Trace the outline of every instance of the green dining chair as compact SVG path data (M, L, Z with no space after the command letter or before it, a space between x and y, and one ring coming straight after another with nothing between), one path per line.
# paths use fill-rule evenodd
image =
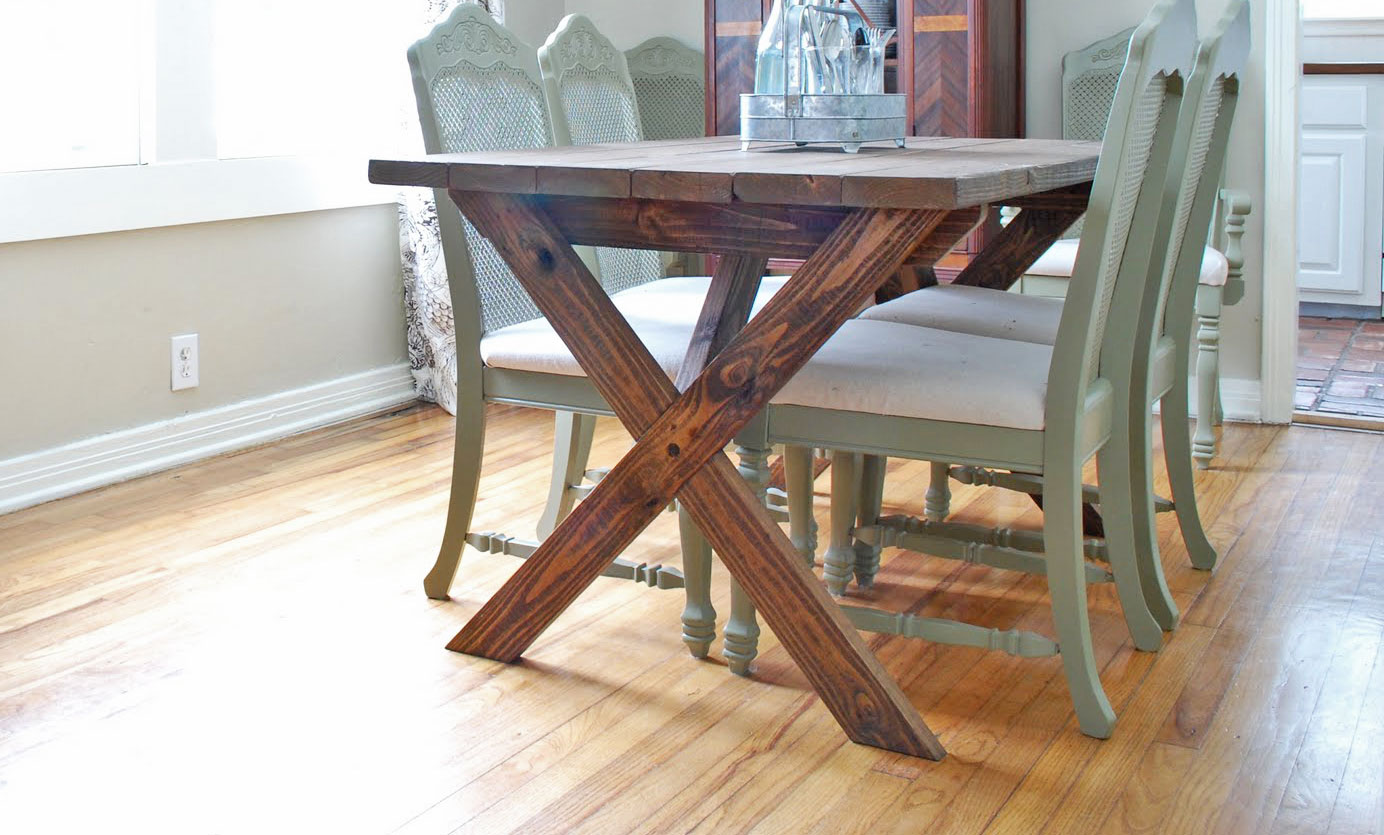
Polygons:
M672 38L660 36L648 39L624 53L637 103L643 137L649 140L661 140L705 136L705 79L704 54Z
M1194 317L1205 300L1207 253L1213 251L1223 267L1226 258L1205 245L1221 193L1218 188L1227 150L1230 125L1238 99L1239 79L1249 56L1249 8L1245 0L1234 0L1217 26L1201 46L1180 117L1181 125L1164 189L1167 204L1162 221L1171 225L1165 257L1153 259L1149 298L1145 301L1136 332L1141 337L1118 346L1134 366L1129 418L1115 426L1129 428L1130 469L1136 500L1134 523L1136 551L1150 610L1166 630L1177 625L1177 609L1163 582L1153 515L1161 503L1153 493L1151 411L1156 403L1160 408L1165 460L1174 500L1164 506L1175 511L1191 563L1198 568L1212 570L1219 559L1201 524L1193 483L1193 449L1188 428L1189 371ZM1062 301L973 287L938 286L919 291L864 312L866 318L1050 345L1056 341ZM961 482L994 484L1032 492L1040 486L1036 479L963 466L944 468ZM1099 503L1103 494L1089 487L1086 498ZM937 483L928 491L937 513ZM1072 246L1073 257L1079 257L1079 245Z
M470 528L477 497L485 435L485 403L499 402L556 410L558 444L581 454L582 435L572 424L612 413L553 329L542 317L491 244L461 216L444 189L437 191L438 222L455 318L458 388L456 437L447 520L439 555L423 584L429 597L446 599L465 545L482 552L527 557L540 541ZM426 150L431 154L552 145L551 121L542 91L537 54L475 4L462 4L407 52ZM613 282L598 274L617 306L668 373L675 378L689 343L708 280L696 278L623 277ZM694 547L684 570L617 559L605 573L661 588L687 587L682 636L694 656L704 657L715 634L715 614L709 598L708 568L694 563L703 553Z
M556 145L582 145L641 141L645 138L636 84L624 54L586 16L575 14L566 16L537 53ZM547 535L604 471L586 467L595 418L576 415L562 420L571 428L557 436L550 495L539 524L539 535ZM594 250L598 271L608 289L643 284L664 274L662 254L652 251L602 247ZM652 49L663 53L679 67L676 76L686 77L690 50L664 38L643 46L641 64L654 63L646 54ZM755 308L761 307L787 280L782 276L765 276L761 282ZM683 284L657 283L648 291L657 295L665 285L679 294L683 286L709 288L708 277L686 277ZM700 300L683 307L669 302L667 315L685 317L691 326L700 310ZM656 119L661 130L669 126ZM696 113L699 121L702 113L699 104Z
M1092 189L1078 262L1053 346L861 318L848 321L773 400L763 422L761 446L777 443L834 449L832 485L832 543L823 572L830 590L840 593L852 572L864 587L875 579L868 551L892 544L936 554L1045 574L1058 640L1032 633L855 606L842 607L857 628L1006 651L1019 656L1060 655L1081 731L1106 738L1116 718L1100 682L1092 646L1086 596L1087 579L1103 572L1085 562L1080 523L1082 466L1095 455L1104 471L1115 454L1113 425L1130 383L1129 365L1113 361L1139 315L1153 254L1166 245L1159 219L1179 105L1197 42L1194 0L1161 0L1134 34ZM1041 553L1011 547L978 529L968 541L916 531L910 521L865 517L857 525L856 454L971 463L1042 476L1044 519ZM1160 645L1163 633L1148 611L1132 563L1115 572L1120 600L1137 647L1151 651ZM1111 560L1133 560L1133 544L1115 532ZM1128 479L1109 485L1110 501L1130 507ZM745 633L754 627L739 621L744 606L734 606L726 632ZM860 562L852 542L864 547Z

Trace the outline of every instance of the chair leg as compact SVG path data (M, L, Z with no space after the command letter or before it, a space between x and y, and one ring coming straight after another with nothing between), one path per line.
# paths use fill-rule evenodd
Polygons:
M683 628L682 638L694 658L706 658L716 632L716 613L711 600L710 590L712 549L684 508L678 503L678 518L682 552L686 601L681 620Z
M1152 620L1160 632L1153 634L1141 612L1136 619L1145 634L1134 635L1136 647L1150 652L1161 646L1162 630L1173 630L1178 623L1179 613L1163 574L1158 543L1153 481L1151 407L1127 413L1117 409L1117 420L1128 427L1128 433L1115 432L1099 456L1101 516L1105 519L1131 519L1131 527L1113 524L1105 526L1108 553L1128 621L1130 605L1125 603L1125 595L1138 591L1142 598L1138 605ZM1131 572L1137 577L1137 589L1132 589L1126 580ZM1130 620L1132 634L1136 620ZM1113 470L1108 480L1107 470Z
M1219 354L1221 302L1222 287L1198 286L1196 299L1197 327L1197 413L1196 431L1192 444L1193 456L1199 469L1209 469L1215 454L1217 445L1213 427L1218 422Z
M446 600L461 557L476 501L483 454L485 427L484 403L479 396L458 396L452 476L448 508L442 543L435 563L424 579L424 589L429 598Z
M860 486L858 492L859 502L856 521L858 527L874 526L880 516L887 457L867 454L863 456L859 477ZM881 547L852 539L855 553L854 570L857 587L864 589L872 586L880 565Z
M1193 449L1189 431L1187 381L1184 375L1178 375L1169 391L1162 397L1160 409L1165 461L1177 519L1190 562L1198 569L1214 570L1219 558L1216 549L1209 541L1200 518L1195 490L1192 460Z
M555 413L553 457L548 499L537 526L537 537L544 540L571 511L576 499L576 488L582 484L588 460L596 423L596 416L560 411Z
M1074 461L1062 467L1047 467L1044 482L1044 539L1048 563L1047 576L1061 656L1076 714L1083 734L1106 739L1113 730L1115 715L1099 679L1090 635L1080 521L1081 493L1080 466Z
M924 517L931 521L943 521L949 514L951 493L950 489L949 476L950 464L932 461L930 483L925 495L924 508Z
M833 452L831 472L830 543L825 555L823 576L829 591L834 596L841 596L854 573L856 554L853 544L852 529L855 521L860 453Z
M783 457L784 461L785 485L788 501L790 539L794 547L810 567L815 564L816 535L813 515L813 450L809 447L785 446Z
M756 611L752 602L737 580L732 577L730 581L731 601L731 609L725 630L723 654L727 661L730 671L736 675L747 676L751 673L751 664L757 653L757 643L761 631L757 621Z
M757 655L757 644L760 632L753 603L733 576L731 582L731 610L725 630L723 654L732 673L743 676L749 675L752 661ZM765 497L770 476L768 461L770 451L764 438L763 415L740 432L736 439L737 469L762 503Z

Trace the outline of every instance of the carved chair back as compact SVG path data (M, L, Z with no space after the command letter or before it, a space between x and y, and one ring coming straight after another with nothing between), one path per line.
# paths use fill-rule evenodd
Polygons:
M584 15L567 15L537 53L556 143L578 145L640 141L644 139L634 85L624 56ZM662 277L662 262L658 252L608 248L596 248L596 255L603 283L612 294Z
M703 53L669 37L654 37L625 52L625 56L636 96L644 139L658 140L705 136L705 78Z
M463 3L407 51L426 152L447 153L549 146L553 144L549 117L545 106L535 51L496 21L478 4ZM483 333L541 315L492 245L461 215L443 189L436 190L439 231L452 295L458 353L459 391L469 365L479 374L478 343Z

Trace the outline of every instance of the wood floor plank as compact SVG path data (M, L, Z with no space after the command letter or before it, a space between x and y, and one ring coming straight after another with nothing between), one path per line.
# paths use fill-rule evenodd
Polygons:
M1196 757L1195 751L1181 746L1155 742L1144 751L1137 771L1125 786L1121 795L1099 830L1100 835L1141 835L1160 831L1176 797L1182 774Z
M1384 798L1384 513L1384 436L1334 430L1226 425L1216 469L1196 474L1204 518L1226 556L1215 575L1189 570L1170 514L1157 520L1170 584L1185 603L1183 623L1158 654L1132 652L1113 590L1092 587L1089 606L1098 661L1120 721L1110 741L1087 740L1076 731L1060 664L878 635L866 641L951 752L938 764L847 743L775 636L766 630L755 679L731 677L721 662L691 660L677 637L681 595L599 578L515 666L456 655L438 645L518 567L512 558L466 553L450 601L426 600L419 585L440 539L453 440L451 417L422 405L330 428L0 517L0 832L106 831L117 821L137 821L144 832L596 832L975 833L980 831L1142 833L1372 832ZM1043 580L888 549L874 590L849 593L853 601L1048 633L1052 625ZM476 524L527 537L546 496L552 416L535 410L494 406ZM1023 496L954 484L953 507L960 518L1037 529L1042 516ZM884 501L888 512L920 514L929 474L926 463L890 461ZM630 548L643 561L678 564L676 520L663 514ZM613 420L599 422L592 465L616 459L632 441ZM730 595L724 570L715 571L712 598L724 617ZM826 480L814 505L826 540Z

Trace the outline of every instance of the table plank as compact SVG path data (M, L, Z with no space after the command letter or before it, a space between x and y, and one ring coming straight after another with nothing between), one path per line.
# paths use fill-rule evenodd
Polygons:
M899 208L957 208L1058 189L1091 181L1099 153L1099 144L1054 140L1004 139L910 138L905 148L867 146L853 156L828 147L764 144L743 153L733 137L715 137L667 142L535 149L438 156L423 160L373 161L369 177L376 183L437 185L440 176L452 188L525 194L537 192L560 195L657 198L725 203L736 201Z
M596 199L565 197L542 197L539 203L570 244L654 249L679 252L713 252L801 259L810 257L852 210L844 207L784 207L765 204L680 202L638 199ZM971 231L977 223L977 214L972 208L949 213L943 223L942 232L956 232L958 238ZM922 246L908 258L908 263L923 263L929 266L944 254Z
M450 643L450 648L513 661L659 511L676 492L852 739L919 756L941 757L942 748L805 566L721 450L728 440L943 219L943 213L877 210L854 212L743 333L731 342L678 400L673 387L550 221L521 198L453 191L458 207L493 241L610 404L639 442ZM757 570L767 561L783 565L772 571Z

